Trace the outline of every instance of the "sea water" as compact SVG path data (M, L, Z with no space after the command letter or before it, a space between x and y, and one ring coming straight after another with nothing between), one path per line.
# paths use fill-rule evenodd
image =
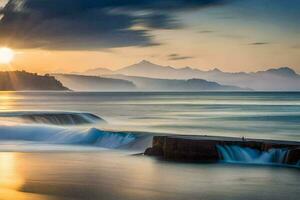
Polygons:
M187 93L177 92L116 92L112 93L106 92L0 92L0 145L0 149L5 150L7 143L23 144L29 141L29 150L37 144L40 148L41 144L80 145L84 147L90 146L94 147L113 148L139 146L141 151L150 145L152 136L160 133L187 135L198 135L229 136L249 138L274 139L300 141L300 93L296 92L193 92ZM237 149L245 155L255 155L248 150ZM230 148L226 146L224 153L237 147ZM25 145L17 145L18 148ZM14 149L10 145L10 150Z
M164 162L145 156L128 155L118 152L105 151L73 152L46 152L22 153L10 152L0 153L0 200L20 199L37 200L70 200L93 199L116 200L195 200L201 199L208 200L243 200L247 199L262 200L280 200L285 199L298 200L300 193L299 186L300 173L299 169L278 167L245 165L211 164L188 164Z
M300 93L294 92L208 92L182 93L146 92L148 93L135 92L105 93L97 92L2 92L0 95L0 125L11 123L20 123L16 113L29 111L44 112L52 111L63 112L71 112L75 111L83 113L91 113L97 115L108 123L92 124L92 128L96 127L101 129L119 131L143 131L151 133L165 133L189 135L205 135L228 136L271 139L276 139L300 141ZM14 112L17 117L4 117L10 112ZM39 120L35 119L31 124L43 122L43 118Z
M286 149L272 149L268 152L259 152L252 149L231 146L219 147L219 152L223 155L225 163L207 164L187 164L166 162L136 154L144 151L151 143L152 136L159 133L187 135L207 135L289 140L300 141L300 93L292 92L210 92L188 93L141 93L59 92L1 92L0 100L0 199L139 199L257 199L298 199L300 195L299 190L300 168L271 164L281 163L286 154ZM253 163L259 165L245 165L245 163Z

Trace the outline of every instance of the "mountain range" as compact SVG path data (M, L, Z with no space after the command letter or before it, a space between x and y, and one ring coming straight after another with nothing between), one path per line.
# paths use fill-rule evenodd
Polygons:
M288 67L273 68L265 71L261 71L248 73L244 72L233 73L229 72L224 72L216 68L212 70L206 71L194 68L188 67L180 68L176 68L169 66L163 66L155 64L145 60L140 62L114 71L106 68L100 68L92 69L82 73L83 74L90 75L88 74L103 76L117 77L121 75L126 76L141 77L157 79L172 79L181 80L198 79L202 79L207 81L216 82L222 85L231 85L242 88L246 88L254 90L271 91L300 91L300 75L298 74L292 69Z
M185 80L175 79L167 79L151 78L135 76L117 75L108 75L107 77L120 79L130 81L135 84L138 90L143 91L210 91L208 90L215 91L235 91L247 90L249 89L228 85L222 85L216 82L208 81L207 81L203 79L189 79Z
M61 81L64 85L72 90L77 91L209 91L221 91L246 90L241 88L233 86L226 85L222 85L215 82L212 82L201 79L175 80L177 79L160 79L141 77L121 75L108 75L104 78L95 76L67 74L53 74L57 80Z

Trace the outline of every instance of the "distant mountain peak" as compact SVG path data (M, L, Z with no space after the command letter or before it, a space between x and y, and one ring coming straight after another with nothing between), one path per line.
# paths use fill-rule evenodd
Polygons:
M152 62L145 60L143 60L138 63L131 65L132 66L137 66L141 67L145 66L149 67L153 68L151 67L156 68L154 67L159 68L165 68L174 69L173 67L169 66L165 66L156 64Z
M112 74L113 72L113 71L107 68L101 67L97 68L89 69L82 73L82 74L87 75L101 75Z
M115 72L123 74L128 75L128 73L134 73L138 72L139 76L140 74L144 74L141 76L147 76L148 73L151 72L157 71L159 74L160 70L173 70L175 69L169 66L163 66L155 64L146 60L142 60L141 62L125 67L120 69Z
M222 72L220 69L216 68L215 67L214 69L210 71L214 72Z
M96 68L92 68L85 71L91 71L100 70L111 71L113 71L109 69L104 67L100 67Z
M143 60L138 63L136 64L140 65L138 64L145 65L150 65L148 64L152 65L156 65L155 64L151 62L146 60Z
M288 67L279 67L281 68L274 69L270 69L265 72L273 73L278 75L291 76L297 76L298 74L292 69Z

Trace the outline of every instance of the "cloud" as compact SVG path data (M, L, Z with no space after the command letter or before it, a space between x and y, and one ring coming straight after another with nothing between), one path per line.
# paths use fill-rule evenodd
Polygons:
M216 31L208 30L200 30L202 31L198 31L198 33L203 34L215 33L214 32Z
M251 45L267 45L271 43L266 42L255 42L253 43L248 44Z
M217 37L219 37L229 39L242 39L246 37L241 35L235 34L229 33L231 34L226 33L222 33L218 31L208 30L202 30L197 32L200 34L211 34Z
M135 46L145 46L158 45L151 34L151 30L160 29L176 29L182 27L176 18L176 12L205 7L222 5L225 0L141 0L9 0L7 4L0 10L1 19L0 20L0 43L19 48L34 48L68 50L93 50L107 48ZM143 25L138 29L132 28L139 25Z
M300 44L296 44L290 47L293 49L300 49Z
M173 18L170 16L162 14L150 14L152 15L147 15L139 18L138 21L144 26L153 29L175 29L180 28L183 26Z
M169 60L180 60L191 59L194 57L190 56L184 56L174 53L173 54L169 54L168 57Z

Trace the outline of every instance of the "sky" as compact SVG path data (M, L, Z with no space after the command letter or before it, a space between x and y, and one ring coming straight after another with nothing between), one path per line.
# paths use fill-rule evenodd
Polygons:
M230 72L245 71L256 71L285 66L290 67L300 73L300 0L153 0L0 0L0 47L9 47L15 51L15 59L9 64L0 64L2 70L10 70L23 69L29 71L41 73L61 72L65 73L83 71L93 68L102 67L116 69L144 60L148 60L157 64L181 67L187 66L204 70L209 70L215 68Z

